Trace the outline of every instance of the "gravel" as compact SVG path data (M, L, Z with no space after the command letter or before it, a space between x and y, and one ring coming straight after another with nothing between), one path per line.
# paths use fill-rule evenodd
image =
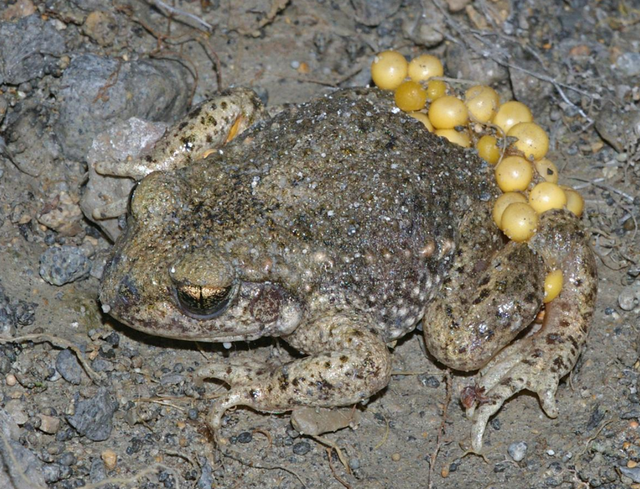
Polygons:
M79 248L71 246L63 246L59 247L49 247L40 257L40 265L39 272L41 277L50 284L60 286L86 277L89 273L91 267L89 260Z
M511 444L508 448L508 452L510 456L514 461L519 462L525 458L528 447L526 443L522 441L516 442Z
M118 404L113 394L103 387L98 390L96 395L86 400L77 400L75 407L75 415L67 417L69 423L80 435L84 436L93 441L103 441L109 438L113 427L113 416L118 408Z
M68 349L60 351L56 358L56 363L55 365L56 369L66 381L74 385L80 385L82 378L82 369L74 353Z
M39 15L32 15L21 19L14 23L10 22L0 22L0 84L6 83L15 85L41 77L46 74L58 71L58 61L65 51L65 39L56 28L54 21L43 21Z

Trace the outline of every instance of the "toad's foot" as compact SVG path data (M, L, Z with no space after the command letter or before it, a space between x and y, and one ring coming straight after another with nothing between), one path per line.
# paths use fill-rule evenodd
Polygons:
M352 315L342 315L331 317L321 317L311 322L302 331L296 331L284 339L294 347L309 356L267 372L250 368L241 367L239 374L231 370L222 372L215 369L209 372L216 378L223 378L231 384L229 392L217 401L209 415L208 423L215 432L220 428L222 417L227 409L238 405L248 406L259 411L277 413L290 411L299 406L333 407L351 405L368 398L386 386L390 378L391 364L389 352L383 341L362 324L362 320Z
M546 414L552 418L557 416L555 395L560 379L572 370L586 340L597 292L597 281L595 260L586 236L575 218L566 211L551 211L542 215L537 232L529 244L543 259L547 272L556 269L562 269L564 282L561 294L546 306L545 319L540 330L506 348L481 371L481 376L475 388L477 405L470 405L466 414L474 419L471 442L473 451L479 452L482 447L482 438L489 418L498 411L505 401L520 391L526 389L536 393Z

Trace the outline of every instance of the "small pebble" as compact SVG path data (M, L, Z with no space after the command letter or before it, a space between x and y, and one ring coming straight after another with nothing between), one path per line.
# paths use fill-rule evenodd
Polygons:
M82 369L74 353L69 348L61 351L57 354L55 368L66 381L74 385L80 385L82 378Z
M311 446L308 442L304 441L292 445L294 446L292 448L293 452L297 455L305 455L311 450Z
M90 262L84 254L79 248L71 246L63 246L59 247L49 247L40 257L39 275L50 284L60 286L85 277L89 274L90 268Z
M519 462L525 458L528 446L525 442L521 441L517 442L511 444L508 448L508 452L511 457L514 461Z
M245 444L252 442L253 438L252 433L247 431L240 433L237 437L237 442Z
M625 75L629 77L636 77L640 75L640 53L630 52L626 52L619 56L616 61L616 64L619 70Z
M54 434L58 432L60 428L61 421L58 417L41 414L40 413L39 417L41 421L39 429L45 433L50 434Z
M5 410L11 417L16 424L20 426L24 425L29 420L28 416L25 411L25 407L22 401L14 399L7 402L4 408Z
M101 457L103 461L105 466L108 470L112 470L116 468L117 464L117 455L112 449L107 449L101 453Z
M400 460L401 459L401 455L398 453L393 453L391 457L392 460L396 462Z
M11 387L16 385L17 381L16 377L12 374L8 374L5 379L7 386L9 386Z
M59 464L68 467L74 465L77 461L76 457L75 456L72 452L64 452L60 457L58 461Z
M105 388L100 388L96 395L86 400L80 400L76 403L74 415L66 418L70 425L74 427L79 434L84 436L93 441L103 441L109 438L113 427L113 417L115 412L118 408L118 403L113 395Z
M440 386L440 382L438 378L432 375L425 375L423 374L418 376L418 380L426 387L433 388L437 388Z
M637 466L633 468L624 467L624 466L617 467L623 475L629 478L635 483L640 483L640 466Z
M630 311L634 309L638 304L640 293L640 282L632 285L625 287L621 292L618 297L618 303L621 309L626 311Z
M46 483L53 483L59 481L62 477L62 466L55 464L45 464L42 469L43 475Z

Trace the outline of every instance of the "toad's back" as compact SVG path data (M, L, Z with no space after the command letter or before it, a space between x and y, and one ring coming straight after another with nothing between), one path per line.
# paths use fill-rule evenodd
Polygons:
M473 202L487 201L495 191L484 162L428 133L420 123L398 112L388 94L365 89L338 92L312 103L288 109L225 146L224 150L198 165L181 170L183 179L189 183L197 197L196 210L189 219L181 219L183 236L197 247L211 239L224 246L231 257L251 276L269 256L269 280L285 285L294 295L304 297L308 309L336 306L369 312L381 328L382 336L391 341L410 330L422 314L432 286L447 269L446 255L452 250L460 218Z

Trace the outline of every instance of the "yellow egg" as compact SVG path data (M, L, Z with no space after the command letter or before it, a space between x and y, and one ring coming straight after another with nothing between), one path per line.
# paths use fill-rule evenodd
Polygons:
M553 183L557 183L559 174L558 170L555 164L551 161L546 158L542 158L542 159L535 161L534 165L539 175L548 182Z
M427 89L426 87L427 92L428 100L433 101L442 97L446 95L447 91L447 85L444 81L438 80L430 80L427 84Z
M502 129L506 134L510 128L516 124L523 122L529 122L533 120L533 116L530 110L526 105L516 101L509 101L499 107L493 119L493 123Z
M531 238L535 232L538 221L538 216L535 210L526 203L516 202L507 206L502 215L501 223L504 234L510 239L517 242L524 242Z
M407 75L408 71L408 63L402 54L391 50L385 51L376 55L371 66L371 72L372 80L378 88L385 90L394 90L403 82Z
M422 122L425 127L429 132L433 132L434 129L427 115L421 112L411 112L407 114L414 118L421 122Z
M403 111L416 111L424 108L427 98L426 90L417 82L413 81L403 81L396 90L394 96L396 105Z
M529 204L540 214L551 209L563 209L567 202L566 194L563 189L556 184L548 182L543 182L534 186L529 195Z
M581 217L584 209L584 200L580 193L570 188L566 187L562 187L565 193L567 201L566 204L566 208L578 217Z
M452 129L457 126L466 125L468 118L468 110L462 101L453 96L443 96L433 101L429 107L428 116L434 127L438 129Z
M526 203L527 201L526 197L522 194L517 192L508 192L503 194L495 201L492 212L492 216L494 221L499 228L502 229L501 222L504 211L510 204L518 202L522 203Z
M533 171L531 163L519 156L511 156L503 159L495 168L495 174L496 182L503 192L522 191L526 189L531 182L533 177Z
M411 60L408 67L408 74L411 79L416 82L425 81L432 77L442 77L444 72L442 63L437 57L427 54L423 54Z
M434 133L437 135L445 138L451 142L465 148L471 147L471 142L469 137L466 132L459 132L454 129L436 129Z
M485 123L489 122L496 112L499 106L499 96L496 91L490 87L483 85L478 85L472 87L465 92L465 103L469 112L471 120L478 122Z
M513 146L524 154L526 158L533 160L538 160L543 158L547 153L549 146L549 139L545 130L533 122L521 122L511 127L507 132L507 136L517 138Z
M497 138L491 135L484 135L477 141L476 146L477 151L479 156L490 164L494 165L500 160L501 151L497 144L498 142Z
M563 285L563 274L561 270L554 270L548 274L545 278L544 287L544 297L543 299L544 303L550 302L556 298L560 293L562 289Z

